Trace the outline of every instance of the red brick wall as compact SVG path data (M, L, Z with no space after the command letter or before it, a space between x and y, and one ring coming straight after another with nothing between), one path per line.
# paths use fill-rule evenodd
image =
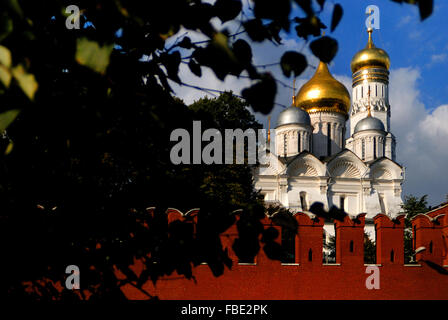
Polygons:
M392 220L384 214L378 214L374 219L375 226L377 231L377 263L385 266L388 265L400 265L404 264L404 244L403 240L404 236L404 220L405 216L401 215Z
M239 300L244 299L265 300L336 299L448 299L448 268L442 266L442 262L447 264L446 249L448 234L448 215L433 218L423 215L418 216L412 221L415 227L416 245L426 247L425 251L418 255L419 264L413 266L403 265L403 239L404 217L401 216L392 221L385 215L377 215L374 219L377 235L377 265L379 269L380 288L368 290L365 283L368 276L363 260L363 230L366 216L360 215L354 219L347 218L342 222L336 222L337 250L337 263L332 265L322 264L322 244L323 220L318 218L312 219L305 214L299 213L295 215L298 223L298 235L296 239L296 264L283 265L279 262L268 259L261 249L255 265L238 265L236 257L231 248L231 244L237 235L235 225L221 236L224 246L228 248L234 264L231 270L225 270L224 275L217 278L213 276L207 265L202 265L194 269L195 281L185 279L175 274L159 280L155 286L148 280L144 289L162 299L216 299ZM129 286L123 286L123 291L129 299L146 299L146 296ZM441 267L437 270L426 263L426 259L437 264ZM314 254L311 262L308 258L310 248ZM271 224L268 218L264 222L267 228ZM432 253L429 252L429 246L432 241ZM394 258L391 262L392 249L394 253Z

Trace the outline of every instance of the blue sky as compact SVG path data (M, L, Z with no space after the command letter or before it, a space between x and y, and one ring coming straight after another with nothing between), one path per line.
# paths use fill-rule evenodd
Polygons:
M374 30L373 37L375 45L387 51L391 59L390 80L391 130L397 139L397 161L406 168L406 180L403 187L403 195L412 194L418 196L428 194L429 204L433 206L445 201L448 193L448 91L448 4L446 0L434 0L434 13L421 23L417 6L396 3L390 0L347 0L333 1L327 0L320 18L329 27L334 3L340 3L344 9L344 15L336 30L331 34L327 28L326 35L336 38L339 44L339 51L330 65L330 72L351 91L351 80L350 61L354 54L368 43L365 23L366 17L365 10L368 5L374 4L380 8L380 30ZM257 65L278 62L285 51L292 50L299 51L306 55L310 65L316 66L318 61L311 53L303 41L293 34L283 34L284 40L282 45L276 46L269 42L253 45L253 63ZM228 76L223 83L215 77L212 71L203 69L203 75L200 79L192 74L184 64L181 68L181 78L185 83L222 90L232 90L237 94L252 83L247 79ZM186 87L180 87L173 83L174 90L187 104L207 95L203 92ZM291 105L292 90L279 82L276 102L283 105ZM265 68L281 82L292 86L292 79L283 77L279 64ZM309 68L298 78L296 88L300 88L314 73L314 69ZM239 24L229 22L221 26L218 19L214 25L219 29L227 28L231 32L237 30ZM283 107L277 105L270 114L273 127ZM267 116L257 113L255 118L267 127ZM190 32L189 36L194 40L204 40L199 35ZM302 15L296 7L291 16ZM243 0L246 11L248 0ZM240 38L248 39L243 33Z
M334 33L328 35L336 38L340 42L339 51L333 62L332 72L338 74L346 74L350 76L349 64L347 63L356 52L364 47L366 42L365 27L365 8L371 4L376 4L380 9L380 30L375 30L373 35L375 44L387 51L391 59L391 68L395 69L410 66L419 68L423 80L420 87L423 101L428 109L433 109L447 101L443 99L448 96L448 83L446 76L448 69L448 2L443 0L434 0L435 5L433 14L421 23L417 6L397 3L389 0L379 1L358 1L346 0L340 2L344 9L344 16ZM323 21L331 21L332 5L327 5L322 15Z

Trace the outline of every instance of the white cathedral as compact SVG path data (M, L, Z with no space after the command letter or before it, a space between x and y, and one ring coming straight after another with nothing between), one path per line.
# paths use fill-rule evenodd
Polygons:
M275 148L267 155L268 159L267 163L259 167L255 175L255 189L260 190L267 203L276 203L293 211L307 212L313 202L321 202L327 211L334 205L353 216L366 212L366 230L373 239L375 235L372 218L379 213L383 213L393 218L401 211L402 200L401 196L404 177L404 168L396 162L396 140L391 131L390 121L391 113L388 90L390 60L387 53L372 43L372 28L368 28L368 45L356 54L351 61L352 81L352 104L348 90L330 74L327 64L320 62L313 77L303 85L293 99L293 105L279 113L275 132ZM334 226L328 223L325 227L326 234L334 234ZM350 137L345 140L347 119L350 123Z

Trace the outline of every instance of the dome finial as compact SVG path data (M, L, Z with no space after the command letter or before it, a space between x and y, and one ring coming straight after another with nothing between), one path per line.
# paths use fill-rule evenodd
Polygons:
M270 140L270 123L271 117L269 114L268 119L268 127L267 140L269 146Z
M296 95L295 90L296 92L295 85L295 79L294 77L293 84L293 93L292 100L292 104L295 105L295 93Z
M373 48L375 47L373 43L372 37L373 29L374 28L370 27L368 28L367 29L368 35L368 39L367 48Z

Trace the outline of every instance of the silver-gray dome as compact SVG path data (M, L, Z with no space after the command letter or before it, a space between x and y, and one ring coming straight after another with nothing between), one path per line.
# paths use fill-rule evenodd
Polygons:
M376 130L385 131L385 128L381 120L377 119L379 118L369 116L361 120L357 123L355 127L354 132L355 133L366 130Z
M277 127L284 125L291 124L300 124L311 125L309 114L301 108L293 106L290 106L281 112L278 117L277 122Z

